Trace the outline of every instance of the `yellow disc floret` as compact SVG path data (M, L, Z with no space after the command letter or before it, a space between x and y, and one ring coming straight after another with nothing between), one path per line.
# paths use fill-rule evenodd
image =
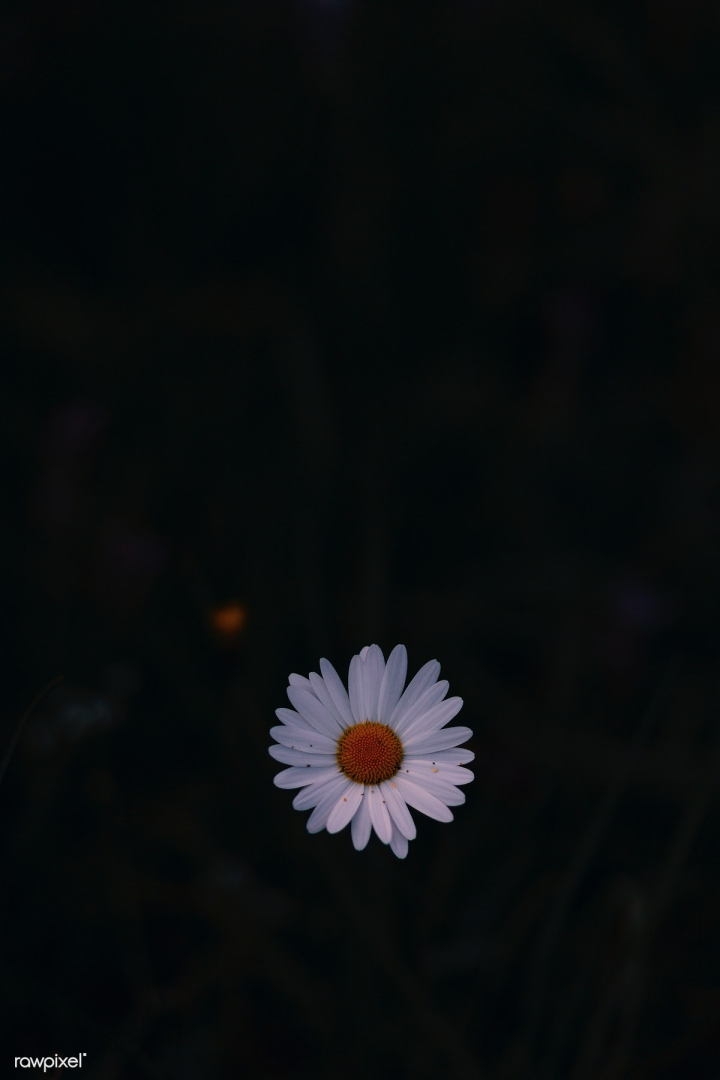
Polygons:
M338 742L337 759L340 769L351 780L357 783L372 785L379 784L395 775L401 765L404 753L402 743L394 731L386 725L377 722L367 721L345 729Z

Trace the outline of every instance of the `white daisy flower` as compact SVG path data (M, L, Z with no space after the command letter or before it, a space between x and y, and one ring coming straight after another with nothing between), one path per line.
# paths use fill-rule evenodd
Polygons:
M310 832L338 832L351 821L353 844L358 851L367 845L372 829L402 859L417 831L408 806L442 822L454 820L449 807L462 804L466 796L457 788L475 778L473 772L461 766L474 759L473 752L457 748L473 735L469 727L444 727L462 708L462 698L445 699L448 681L437 681L441 666L434 659L423 666L403 691L407 669L407 654L404 645L395 646L386 664L381 649L373 643L351 659L347 692L334 667L325 658L320 661L321 676L314 672L307 678L291 673L287 693L294 710L282 708L275 711L281 723L269 732L279 745L269 747L272 758L289 766L273 778L278 788L302 788L292 803L297 810L314 808L306 825Z

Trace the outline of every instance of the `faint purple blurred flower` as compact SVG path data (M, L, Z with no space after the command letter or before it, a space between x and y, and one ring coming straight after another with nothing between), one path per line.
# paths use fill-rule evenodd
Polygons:
M87 400L78 400L65 405L51 416L40 436L39 455L41 463L41 472L33 502L38 516L49 526L63 528L71 524L80 503L82 474L90 455L97 447L106 427L107 418L105 408L99 403Z
M340 44L344 25L351 8L352 0L298 0L312 43L320 54L327 60L337 51Z
M67 461L81 457L96 446L105 429L107 420L105 408L97 402L89 401L77 401L65 406L53 416L45 432L45 451L55 462L59 458Z
M98 553L95 582L98 600L114 608L127 611L137 607L145 601L157 576L164 570L167 562L167 552L164 544L156 535L139 527L120 526L109 532Z
M166 561L166 553L162 542L151 533L129 529L123 529L111 535L108 540L106 551L106 561L110 569L127 578L143 578L154 577L164 568Z
M618 620L626 626L642 631L652 631L664 627L669 619L669 606L659 594L638 580L627 579L616 586L611 594L610 601L611 610Z
M599 651L602 658L616 674L634 679L642 674L645 666L648 645L653 637L668 627L672 620L672 607L660 593L638 578L628 576L615 584L608 594L605 623L598 640Z

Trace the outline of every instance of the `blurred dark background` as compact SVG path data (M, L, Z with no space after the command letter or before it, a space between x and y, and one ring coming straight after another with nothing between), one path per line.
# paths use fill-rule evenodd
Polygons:
M696 0L532 4L494 0L251 0L160 3L18 0L0 8L2 464L2 755L34 695L63 674L28 720L0 789L2 1075L16 1056L83 1053L91 1080L466 1078L492 1080L716 1080L720 1073L720 810L718 466L720 393L720 22L717 5ZM356 854L348 834L308 836L288 793L274 788L268 733L291 671L307 674L326 655L345 676L351 654L370 642L408 645L411 670L437 656L474 732L476 778L452 826L422 819L405 863L376 842Z

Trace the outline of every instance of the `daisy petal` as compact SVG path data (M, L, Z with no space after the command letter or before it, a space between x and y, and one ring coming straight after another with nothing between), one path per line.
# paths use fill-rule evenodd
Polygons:
M293 807L298 810L303 810L317 805L329 794L337 793L339 795L345 792L341 790L349 781L341 774L336 771L335 775L303 788L301 792L293 798Z
M311 751L317 753L334 754L336 750L336 740L330 738L315 731L286 726L277 726L270 729L270 734L278 743L292 749Z
M350 662L348 679L349 697L352 712L356 723L364 722L366 718L364 711L364 705L362 661L359 655L355 655Z
M422 775L429 773L449 782L455 785L461 785L471 782L474 778L474 773L470 770L458 765L450 764L441 760L433 759L427 758L406 758L403 762L403 769L409 768L411 777L414 773Z
M407 724L407 718L403 719L406 726L404 730L406 738L427 734L438 730L455 717L462 707L464 699L455 697L438 703L413 720L410 724Z
M337 722L342 732L347 725L334 702L327 686L323 678L315 672L310 672L310 682L315 695Z
M372 644L369 648L364 658L363 667L363 680L366 717L372 721L377 721L379 693L385 667L383 654L378 645Z
M360 651L359 655L361 660L364 661L369 650L370 646L364 646Z
M352 819L359 807L363 797L363 786L354 782L350 792L342 797L335 806L329 816L326 827L329 833L336 833L343 829Z
M351 781L347 781L337 791L329 792L323 798L317 805L307 821L306 827L310 833L315 833L320 831L325 828L330 814L338 801L345 795L349 793L350 789L354 786Z
M280 745L274 744L268 748L269 753L276 761L288 765L307 767L327 767L330 761L328 754L319 754L290 748Z
M289 677L288 681L291 686L296 686L310 691L311 688L309 679L293 672Z
M366 787L366 797L369 801L370 817L374 828L380 840L385 844L389 843L392 833L392 826L388 810L384 799L379 787L374 787L370 788Z
M440 672L440 665L436 660L432 660L423 666L409 683L394 710L388 722L389 726L394 727L406 712L425 691L428 687L436 682Z
M332 664L323 657L320 661L321 673L329 693L344 723L349 727L355 723L346 689Z
M299 714L293 710L286 708L279 708L275 710L276 717L283 723L292 726L296 726L311 731L313 730L310 724Z
M405 750L408 755L417 756L435 751L454 747L466 741L472 737L472 730L466 727L453 727L416 737L410 736L404 743Z
M398 734L406 733L413 729L415 724L420 720L440 702L447 692L449 684L446 680L442 680L427 688L422 694L404 713L400 719L396 720L395 729Z
M465 801L465 794L450 782L442 779L437 775L422 773L418 770L413 772L412 768L403 768L402 777L419 786L436 797L448 806L462 805Z
M442 822L449 822L453 820L453 814L444 802L417 784L400 776L396 780L400 793L408 804L430 817Z
M367 844L372 830L372 824L369 809L369 801L367 795L369 789L365 787L360 803L359 807L352 819L351 827L353 844L356 850L363 850Z
M402 859L406 857L408 852L408 840L400 831L393 822L393 829L390 844L391 849L396 856Z
M325 735L337 738L341 733L342 729L339 723L318 699L314 694L302 689L290 686L287 691L290 701L303 718L313 727Z
M435 764L444 763L458 765L462 765L473 761L476 756L473 752L465 748L453 748L428 753L413 755L413 760L432 760Z
M386 724L400 698L406 677L407 667L407 652L404 645L399 645L394 648L389 657L386 665L380 689L378 704L378 721Z
M339 771L336 766L320 769L294 766L279 773L273 778L275 786L286 789L301 787L330 778L333 775L337 775Z
M405 801L400 794L394 781L388 781L379 787L386 801L387 807L395 827L409 840L416 838L416 827Z

